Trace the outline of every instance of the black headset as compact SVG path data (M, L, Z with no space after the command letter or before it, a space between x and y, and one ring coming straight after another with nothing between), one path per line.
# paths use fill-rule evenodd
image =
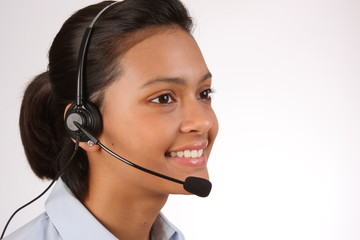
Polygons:
M90 25L85 31L82 40L79 51L78 60L77 90L76 102L71 105L66 113L65 118L65 127L70 136L74 139L78 139L82 142L88 141L89 137L73 123L76 122L93 134L95 136L99 135L102 130L102 117L99 108L93 103L84 99L84 85L83 83L85 78L84 72L86 60L87 53L91 36L93 31L93 27L95 23L102 13L108 9L109 7L123 1L118 1L110 4L101 10L93 20Z

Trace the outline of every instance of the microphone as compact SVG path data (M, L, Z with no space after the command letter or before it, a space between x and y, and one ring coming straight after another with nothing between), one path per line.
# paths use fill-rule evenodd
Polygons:
M179 180L165 175L148 169L138 165L118 155L103 145L101 143L98 139L91 134L89 130L88 130L79 123L73 120L74 125L86 135L93 143L98 145L105 151L114 157L123 162L133 167L145 172L164 179L183 185L183 187L187 192L191 193L200 197L207 197L210 193L212 186L211 182L209 180L202 178L191 176L187 177L184 181Z

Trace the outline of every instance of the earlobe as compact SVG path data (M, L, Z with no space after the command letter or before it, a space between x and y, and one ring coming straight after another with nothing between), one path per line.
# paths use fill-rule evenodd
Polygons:
M100 150L101 149L100 146L99 146L95 144L91 141L90 140L87 142L79 142L79 146L84 150L87 152L95 152ZM75 143L76 140L72 138L70 139Z
M95 144L91 145L93 144L89 144L89 142L81 142L80 141L79 146L87 152L95 152L100 150L100 147L97 145ZM73 138L72 140L74 141Z

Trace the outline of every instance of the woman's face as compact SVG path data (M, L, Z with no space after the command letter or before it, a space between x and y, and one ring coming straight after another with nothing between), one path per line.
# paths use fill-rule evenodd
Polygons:
M208 179L207 161L218 130L218 122L211 106L211 76L199 48L193 38L187 33L179 28L172 28L157 33L135 45L121 59L122 75L105 90L104 100L101 110L103 118L103 131L99 138L103 144L121 156L136 164L177 179L184 180L189 176L195 176ZM151 175L130 167L114 158L103 151L100 151L102 162L107 166L100 171L106 171L106 175L123 186L129 186L134 191L138 189L161 193L185 193L181 185Z

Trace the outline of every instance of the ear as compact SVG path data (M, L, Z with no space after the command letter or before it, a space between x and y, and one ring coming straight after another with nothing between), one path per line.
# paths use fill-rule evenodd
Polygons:
M81 142L80 141L79 146L87 152L95 152L100 150L101 149L100 146L96 145L91 146L87 143L89 142ZM72 104L68 104L65 108L64 113L64 119L66 115L66 113L71 105ZM71 138L71 139L75 144L75 139Z
M66 113L72 104L68 104L65 108L63 117L64 117L65 120Z

